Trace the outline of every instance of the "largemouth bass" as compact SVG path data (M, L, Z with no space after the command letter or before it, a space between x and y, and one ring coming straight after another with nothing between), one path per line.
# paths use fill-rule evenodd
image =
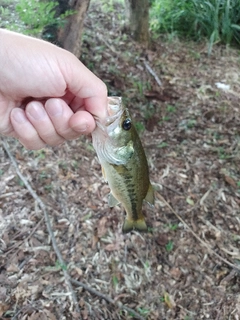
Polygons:
M122 101L120 97L108 97L108 115L104 120L96 119L96 129L92 132L93 144L95 149L100 163L102 167L103 176L108 183L111 190L108 201L110 208L120 203L123 205L127 215L122 228L124 233L130 232L131 230L146 231L148 228L143 215L142 210L143 199L153 206L154 202L154 195L153 188L150 182L148 165L144 150L136 130L132 122L132 119L128 109L123 106Z

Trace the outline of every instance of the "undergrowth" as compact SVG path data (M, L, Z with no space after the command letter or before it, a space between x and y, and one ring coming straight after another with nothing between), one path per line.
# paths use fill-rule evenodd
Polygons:
M228 45L233 44L240 44L240 0L206 0L202 1L196 0L153 0L150 12L150 25L151 29L155 34L166 33L172 33L178 36L198 41L207 38L209 43L209 53L211 53L213 44L220 42Z

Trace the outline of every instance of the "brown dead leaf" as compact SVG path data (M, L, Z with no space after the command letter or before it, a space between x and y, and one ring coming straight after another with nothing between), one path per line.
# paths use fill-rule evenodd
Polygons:
M7 268L7 272L10 273L15 273L19 271L19 269L17 265L13 263L11 263Z
M0 302L0 317L9 309L9 305L4 303L5 302Z
M45 309L46 310L41 311L37 311L33 312L30 316L27 317L27 320L57 320L54 314L49 311Z
M169 308L171 309L175 307L176 305L176 304L172 296L166 292L164 294L164 301L168 307Z
M237 185L234 179L231 177L227 175L224 175L225 182L230 185L235 189L237 189Z
M172 267L174 268L170 269L170 273L174 279L179 279L181 277L182 273L180 269L178 268Z
M106 234L107 230L107 225L106 227L107 221L107 217L105 216L98 221L97 231L97 235L100 239L102 237Z
M168 238L167 234L163 234L165 233L161 234L160 234L156 236L155 241L156 241L158 245L163 246L165 246L168 242Z
M108 251L113 251L121 249L120 248L119 243L111 243L113 244L109 244L105 246L105 250Z

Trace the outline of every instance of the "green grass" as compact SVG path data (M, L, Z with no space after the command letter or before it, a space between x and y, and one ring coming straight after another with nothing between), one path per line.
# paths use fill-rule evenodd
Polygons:
M165 33L172 34L189 39L198 41L207 38L209 43L208 48L209 55L211 53L213 45L216 43L221 42L228 45L231 44L240 44L240 0L231 1L229 0L191 0L187 1L183 0L154 0L150 12L150 24L152 31L156 34Z
M136 129L139 134L145 131L145 127L143 123L141 122L135 122L134 125Z
M159 148L166 148L168 145L168 143L166 142L162 142L156 146Z
M165 247L167 252L171 252L172 251L174 246L173 241L170 240L166 245Z
M9 1L10 9L6 7L1 3L0 10L0 27L4 27L10 30L38 37L41 37L44 30L46 26L62 26L65 22L66 17L67 17L75 12L72 10L68 10L64 13L58 16L56 15L58 2L54 1L50 1L44 0L40 1L36 0L21 0L17 1Z

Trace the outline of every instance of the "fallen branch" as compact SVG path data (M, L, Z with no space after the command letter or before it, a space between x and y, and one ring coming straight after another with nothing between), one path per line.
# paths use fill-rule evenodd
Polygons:
M50 219L45 205L43 202L33 189L27 180L20 171L18 167L17 163L10 151L9 148L8 144L4 138L2 140L2 144L15 169L17 174L24 184L27 189L31 195L36 201L43 212L45 221L49 235L50 236L53 248L61 265L64 267L65 263L59 250L57 244L55 237L52 230L51 225ZM69 290L71 294L71 298L72 302L74 305L76 310L79 314L79 319L82 319L79 306L78 303L77 298L73 289L70 281L70 277L67 271L63 268L62 270L64 275L65 281Z
M225 263L236 270L240 271L240 267L234 264L233 264L226 259L222 257L217 253L204 241L193 231L190 227L176 212L166 200L159 194L159 198L163 201L174 214L182 223L192 234L202 245L208 249L210 253L214 255L223 262Z
M109 303L120 308L121 310L125 310L137 319L141 320L145 320L145 318L141 316L141 315L131 308L128 307L124 305L120 302L115 303L117 302L115 300L88 286L82 282L78 281L74 279L70 278L70 280L74 285L79 286L83 288L87 291L94 295L98 296L99 298L103 299Z
M146 60L143 61L143 62L147 70L154 78L157 83L160 87L162 86L162 82L161 81L155 72L150 66Z
M2 143L3 147L8 155L15 169L17 174L24 184L33 198L35 199L39 206L43 210L45 220L49 235L51 239L53 248L61 265L64 267L65 263L59 250L56 241L55 237L52 230L50 221L49 216L47 212L45 204L43 202L33 189L27 180L20 171L18 167L17 163L10 151L7 142L2 138ZM142 320L146 320L141 315L131 308L124 305L120 302L117 302L113 299L101 293L79 281L72 279L69 275L67 271L63 268L64 278L65 276L65 281L71 294L73 304L74 304L80 320L82 319L77 299L75 293L73 289L72 284L83 287L84 289L92 294L97 296L103 299L109 303L114 305L121 309L121 310L125 310L133 315L137 319Z

